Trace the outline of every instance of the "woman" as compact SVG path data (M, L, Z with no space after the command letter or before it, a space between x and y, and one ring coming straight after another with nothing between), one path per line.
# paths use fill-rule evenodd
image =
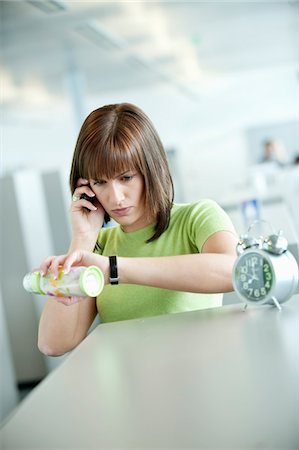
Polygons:
M56 275L61 264L67 272L72 265L96 265L104 272L105 288L97 299L86 298L49 298L42 313L39 329L39 349L47 355L60 355L72 349L84 339L97 313L99 313L102 322L106 322L214 307L222 304L222 293L232 290L231 272L236 255L237 238L230 220L224 211L212 200L203 200L193 204L173 205L173 186L165 152L159 137L150 120L139 108L130 104L117 104L102 107L92 112L83 123L74 152L70 177L70 184L73 197L71 210L72 230L72 241L67 255L47 258L39 268L43 274L49 270ZM102 228L105 219L111 217L119 226Z

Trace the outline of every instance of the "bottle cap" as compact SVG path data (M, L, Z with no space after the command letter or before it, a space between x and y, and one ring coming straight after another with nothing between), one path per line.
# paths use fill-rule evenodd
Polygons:
M102 271L96 266L89 266L81 273L79 281L80 289L88 296L93 297L97 297L101 292L104 286L104 276Z
M24 279L23 280L23 286L26 291L39 294L44 294L40 287L40 283L41 273L38 271L34 271L36 272L31 272L25 275Z

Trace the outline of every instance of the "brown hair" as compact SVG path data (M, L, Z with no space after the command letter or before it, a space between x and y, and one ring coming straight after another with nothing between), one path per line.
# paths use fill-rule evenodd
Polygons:
M72 194L77 186L77 182L80 177L87 179L99 179L103 177L112 178L120 173L130 170L138 170L144 178L145 189L144 196L146 208L152 216L156 218L155 232L148 242L156 239L168 228L174 192L172 179L165 151L158 135L152 123L142 110L132 104L122 103L121 104L109 105L104 106L91 112L82 125L77 141L73 157L70 175L70 186Z

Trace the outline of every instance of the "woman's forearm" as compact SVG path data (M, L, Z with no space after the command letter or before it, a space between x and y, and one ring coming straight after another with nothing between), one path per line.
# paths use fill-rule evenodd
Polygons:
M172 256L150 257L117 257L119 282L125 284L133 284L149 286L173 290L198 293L213 293L228 292L233 290L232 281L232 269L236 258L236 254L218 253L202 253L200 254L192 254ZM97 265L103 272L105 279L105 284L109 283L109 261L108 257L80 250L66 257L64 263L65 269L67 272L74 263L81 265Z
M68 254L79 249L80 249L92 252L95 246L97 240L98 234L99 233L88 233L81 235L73 236L69 247Z
M47 302L42 313L39 324L38 341L38 346L41 352L50 356L59 356L71 350L81 342L85 337L96 315L96 311L95 300L87 297L74 304L67 306L50 297Z
M193 254L174 256L159 257L135 258L126 258L118 257L118 268L120 283L144 285L161 288L188 292L207 293L228 292L233 289L231 275L234 262L236 257L234 255L210 253L205 253L201 254Z

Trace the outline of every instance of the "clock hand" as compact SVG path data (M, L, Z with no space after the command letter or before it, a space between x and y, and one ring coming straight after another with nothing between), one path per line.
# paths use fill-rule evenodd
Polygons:
M259 279L254 273L250 279L248 279L247 283L250 284L254 281L259 281Z

